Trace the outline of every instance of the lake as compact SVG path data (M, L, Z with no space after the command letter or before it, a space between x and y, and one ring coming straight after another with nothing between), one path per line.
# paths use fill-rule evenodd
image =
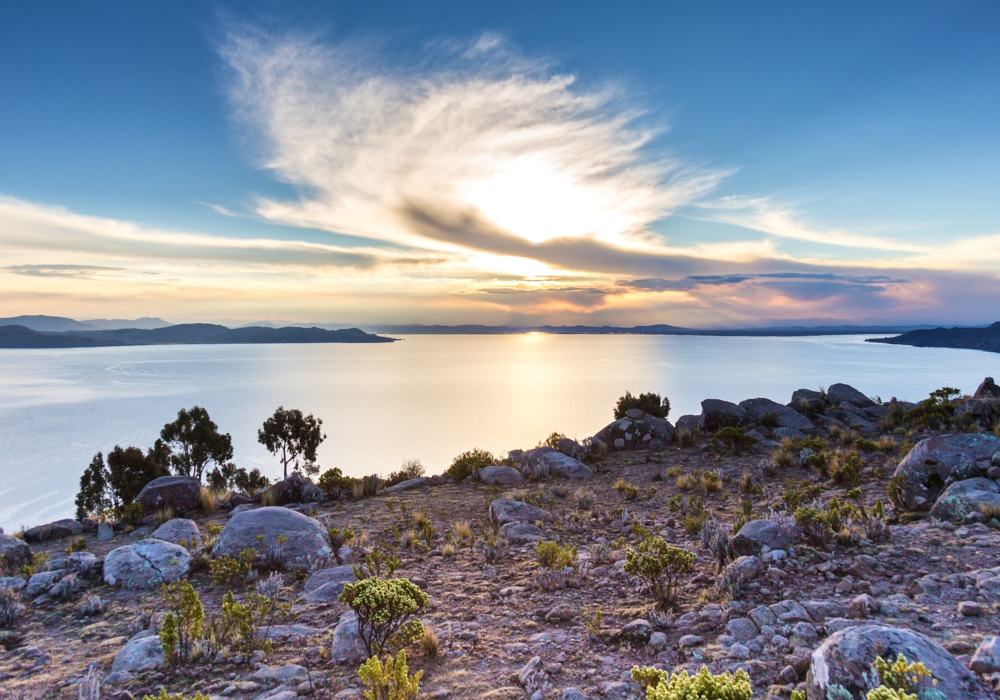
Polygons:
M204 405L221 430L232 434L237 465L276 477L280 464L255 440L258 427L280 405L321 416L328 438L319 451L319 464L356 476L395 469L407 458L419 458L431 474L444 470L458 453L477 446L497 452L534 446L554 430L582 440L611 421L615 400L626 391L654 391L671 397L671 420L686 413L699 413L702 398L719 398L735 401L761 396L787 403L793 390L846 382L872 396L918 400L945 384L971 393L986 375L1000 377L1000 355L967 350L931 349L864 343L862 337L842 336L791 338L604 335L574 336L532 334L496 336L410 336L391 344L157 346L43 350L0 350L0 524L7 532L72 515L80 475L95 453L120 445L149 446L180 408Z

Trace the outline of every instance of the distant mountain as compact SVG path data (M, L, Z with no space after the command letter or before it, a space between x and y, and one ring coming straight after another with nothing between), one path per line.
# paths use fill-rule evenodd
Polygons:
M80 330L57 332L38 332L22 326L0 326L0 348L46 348L194 344L265 344L288 343L376 343L393 342L393 339L370 334L356 328L332 331L318 328L280 328L276 329L256 327L237 329L211 324L180 324L156 329Z
M69 318L40 315L26 315L9 318L0 318L0 326L9 326L16 325L40 332L57 332L95 330L111 330L127 328L152 329L167 327L171 324L158 318L150 317L145 317L133 320L119 319L95 319L83 321L78 321Z
M410 324L412 325L387 325L365 326L367 331L397 335L446 334L486 335L491 334L519 334L533 332L557 334L622 334L667 335L730 336L738 337L759 336L786 336L849 335L901 333L913 327L887 326L834 326L812 327L782 327L727 329L693 329L661 324L633 327L595 326L506 326L460 325L455 326Z
M869 339L868 342L926 347L969 349L1000 353L1000 322L996 322L986 328L937 328L929 330L913 330L891 338Z
M144 317L133 320L119 319L96 319L81 321L93 330L112 330L132 328L149 330L153 329L164 328L173 325L157 317Z

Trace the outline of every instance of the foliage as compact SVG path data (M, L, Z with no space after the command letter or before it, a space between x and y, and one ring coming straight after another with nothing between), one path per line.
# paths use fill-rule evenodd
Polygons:
M178 659L178 650L179 636L177 620L173 612L168 612L164 618L159 635L164 652L164 656L169 663L175 663Z
M906 484L906 476L902 474L897 474L889 479L886 488L886 494L895 506L900 510L904 510L906 505L903 497Z
M81 519L91 514L97 514L132 503L147 483L158 477L168 475L167 461L169 450L162 441L158 440L145 456L139 447L116 447L108 453L106 464L102 453L97 453L81 477L80 489L76 498L77 519Z
M331 543L331 548L338 563L342 563L338 552L345 545L353 541L355 534L352 530L346 528L340 529L332 527L327 527L327 533Z
M633 501L637 499L639 495L639 489L634 485L622 479L619 479L614 485L614 489L627 501Z
M416 700L419 690L419 682L422 677L423 671L419 671L411 676L408 668L405 650L400 650L398 655L395 659L391 657L387 658L384 665L377 656L372 656L359 669L359 676L367 689L363 693L364 700Z
M353 566L354 574L359 580L369 578L380 578L384 569L387 576L391 578L401 563L401 559L397 556L386 552L376 542L360 563Z
M721 572L729 560L730 552L730 538L728 534L713 517L706 522L702 529L700 534L702 546L711 553L717 564L717 570ZM735 530L734 524L734 532L739 530Z
M172 650L167 656L173 662L183 662L189 659L195 641L201 639L204 611L197 592L187 580L181 580L162 587L163 601L169 611L161 631L161 639L164 645L165 653L168 648L168 641L172 641ZM167 629L167 619L172 620L171 629Z
M210 696L198 692L193 696L185 696L182 694L168 694L165 688L160 688L160 693L156 696L144 695L142 700L210 700Z
M86 551L88 544L87 538L83 536L73 539L67 548L65 553L70 554L77 552Z
M231 643L247 657L260 648L266 650L270 647L266 632L277 618L287 615L291 605L278 602L283 582L279 574L273 574L267 578L258 582L253 591L247 594L243 603L237 602L231 590L227 593L222 600L222 613L221 636Z
M277 455L279 451L284 473L284 479L288 477L289 464L295 472L303 472L308 475L318 473L319 467L315 464L317 449L326 437L322 432L322 421L311 414L306 416L298 409L285 409L280 405L273 415L267 419L258 431L258 442L264 445L271 453Z
M729 426L720 429L715 435L715 439L719 441L728 447L734 455L740 455L745 451L749 449L757 442L756 438L746 434L745 429Z
M49 557L49 552L34 552L31 563L23 565L21 568L22 573L28 578L40 572L47 562Z
M245 585L258 552L252 548L243 549L237 556L228 555L220 556L212 559L209 565L214 585L235 586L241 586Z
M253 495L270 485L269 479L262 474L259 469L255 468L249 472L242 468L237 468L233 463L226 463L216 467L206 475L206 480L210 488L215 491L222 492L228 489L234 489L239 492L249 495Z
M825 509L821 510L810 506L804 506L797 509L794 514L795 522L803 531L805 538L812 543L824 547L834 534L839 533L843 526L841 506L837 498L833 496Z
M2 587L0 590L0 629L10 629L14 627L18 621L24 609L21 601L19 592L10 587Z
M359 500L366 497L370 497L376 495L381 487L382 483L381 477L376 474L372 474L353 481L352 486L352 495L355 500Z
M541 443L540 442L539 446L546 446L550 447L554 449L558 449L558 444L560 440L566 438L564 434L554 431Z
M495 565L501 560L506 549L506 542L496 531L489 531L478 541L478 547L483 556L484 560L487 565Z
M170 449L170 464L176 474L196 477L200 480L209 462L220 466L228 464L234 455L230 435L220 433L216 424L211 420L207 411L203 407L195 406L190 409L181 409L173 422L164 425L160 435L161 439Z
M538 558L540 566L547 569L554 570L561 570L574 564L576 560L577 552L577 547L569 545L560 545L554 541L543 541L539 540L536 545L536 554Z
M956 406L952 399L962 394L960 390L949 387L944 387L930 393L928 398L920 402L912 409L905 414L903 422L907 427L915 427L929 429L941 429L949 427L953 423Z
M440 651L440 643L438 638L432 627L424 626L422 635L419 641L419 644L424 656L428 658L436 658Z
M843 486L856 486L860 481L861 472L867 465L866 461L855 452L851 451L846 453L837 453L830 466L830 476L835 484Z
M496 460L495 456L488 451L476 448L458 455L453 461L451 465L444 475L456 481L461 481L475 473L478 469L495 464Z
M600 635L603 623L603 615L600 606L596 606L592 611L585 611L584 616L584 620L586 628L591 635Z
M317 483L320 488L326 493L332 495L338 495L351 489L356 479L344 476L341 469L337 467L333 467L324 471L319 477Z
M690 447L694 445L695 441L695 432L686 427L679 427L675 433L678 445L682 447Z
M627 390L625 394L619 398L614 409L614 416L617 421L624 418L627 411L633 408L637 408L650 415L665 419L670 413L670 402L668 397L661 398L658 393L643 393L636 397Z
M425 470L419 459L409 459L404 461L399 469L390 473L384 480L384 487L392 486L407 480L418 478L424 476Z
M893 690L916 694L924 679L933 679L932 675L925 665L920 662L909 663L906 657L900 653L894 662L890 662L880 657L876 658L873 667L877 674L881 685Z
M636 549L627 548L624 570L631 575L638 576L646 583L659 605L666 610L675 604L677 589L681 577L692 570L695 559L694 554L682 548L672 546L660 537L654 537L643 540Z
M144 515L144 510L142 504L134 502L114 508L111 512L111 518L116 522L124 526L137 526L141 521Z
M752 689L749 676L744 669L739 669L734 676L728 672L718 675L711 674L707 667L703 666L696 675L690 677L685 669L675 674L648 667L633 667L632 672L633 679L644 684L647 690L647 700L750 700L752 696Z
M424 610L429 598L419 587L405 578L384 580L375 576L346 585L339 599L354 610L358 623L358 631L369 655L379 654L387 647L404 647L419 638L423 631L423 625L412 617Z

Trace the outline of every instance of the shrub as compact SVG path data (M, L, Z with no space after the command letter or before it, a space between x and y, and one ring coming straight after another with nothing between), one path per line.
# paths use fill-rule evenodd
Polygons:
M599 635L601 632L603 621L603 615L600 606L596 606L593 610L584 610L584 618L585 626L589 634L595 635Z
M204 619L204 611L197 592L187 580L181 580L162 587L162 595L164 603L169 610L161 629L161 638L167 658L173 662L187 661L190 657L194 642L202 638L202 626Z
M222 615L219 627L219 637L230 642L248 658L258 649L268 650L271 644L267 639L267 631L277 618L288 613L290 605L282 604L278 601L282 586L281 575L274 574L259 582L245 598L243 603L238 603L230 590L222 599Z
M595 497L591 492L583 488L581 488L576 491L575 496L576 506L578 510L583 511L591 510L594 506L595 502Z
M11 588L5 587L0 588L0 629L11 629L16 625L24 609L21 601L19 592Z
M241 493L248 495L254 495L265 488L270 485L269 479L261 473L259 469L255 468L248 472L243 469L237 469L234 474L231 481L231 485Z
M486 564L492 566L496 564L501 560L506 549L506 542L497 532L489 531L484 537L479 540L479 549L482 554Z
M353 566L354 574L359 580L369 578L380 578L384 569L387 576L391 578L401 563L400 558L385 551L376 543L357 565Z
M729 426L719 430L714 437L728 447L734 455L740 455L745 451L751 448L758 441L754 437L747 435L745 429Z
M243 549L237 556L227 555L217 557L211 561L209 565L214 585L233 586L244 586L251 571L253 563L257 556L257 551L252 548Z
M349 491L352 487L355 480L350 477L345 477L339 467L333 467L324 471L319 477L317 483L324 492L329 495L339 496L341 492Z
M164 652L164 656L168 663L176 663L178 659L177 652L179 639L178 626L174 612L167 612L162 623L159 635Z
M670 399L666 397L661 398L659 394L653 393L644 393L636 397L631 395L627 390L625 394L619 398L614 410L614 416L616 420L623 418L629 409L637 408L648 414L665 419L670 414Z
M704 472L701 476L702 488L708 493L715 493L722 489L722 480L720 474L717 472L708 471L710 472Z
M843 526L841 508L839 500L835 497L830 499L827 509L823 510L807 506L798 508L794 514L795 522L803 531L805 538L814 544L824 546L828 543L832 536L840 532Z
M362 498L375 496L382 487L382 480L376 473L362 477L359 481L355 483L355 487L360 487L360 493ZM357 490L354 495L357 496Z
M546 446L550 447L554 449L558 449L558 444L560 440L566 438L564 434L554 431L546 438L544 442L540 443L539 446Z
M69 554L76 552L86 551L88 544L87 538L83 536L73 539L67 548L66 553Z
M880 686L867 694L866 700L915 700L921 690L934 683L933 676L924 664L919 662L909 663L906 657L902 654L898 654L897 659L892 663L880 657L876 657L873 667L879 679Z
M777 468L788 468L792 466L796 463L796 456L793 450L789 449L783 447L773 450L770 456L770 460Z
M355 535L353 531L346 528L340 529L328 526L327 531L331 544L331 548L338 563L342 563L339 553L339 550L354 539Z
M902 474L897 474L889 479L886 488L886 493L889 498L897 509L904 510L906 506L903 497L904 490L906 485L906 477Z
M173 519L174 517L174 512L172 507L168 505L164 505L154 513L154 521L159 526ZM211 506L214 510L214 498L210 493L208 497L212 499ZM202 507L205 508L204 496L202 496ZM207 493L207 490L202 489L202 494Z
M540 541L536 545L536 554L538 558L540 566L547 569L554 570L561 570L575 564L577 553L577 547L568 545L560 545L556 542L552 541Z
M102 453L96 454L81 477L80 489L76 498L77 518L81 519L91 514L99 514L107 510L132 503L144 486L151 480L170 473L166 462L170 452L160 440L144 455L140 447L116 447L108 453L106 465Z
M459 521L454 524L454 533L460 545L464 545L471 544L474 538L470 525L465 521Z
M831 478L835 484L845 486L856 486L860 481L860 476L861 472L867 465L866 461L855 452L850 452L846 453L837 453L831 461L829 469Z
M399 470L391 472L384 480L384 487L392 486L407 480L418 478L425 475L425 470L419 459L404 460Z
M711 553L716 562L718 571L721 572L725 567L728 562L730 546L730 537L714 518L706 522L701 531L701 543L704 548Z
M49 552L37 552L33 554L31 564L22 565L21 570L24 575L29 578L35 574L40 572L47 562L49 557Z
M745 670L739 669L734 676L728 672L718 675L711 674L707 667L703 666L695 676L689 676L686 670L672 673L649 667L633 667L632 672L633 679L645 685L647 690L647 700L750 700L752 696L752 689L749 676Z
M444 475L456 481L461 481L475 473L480 468L493 465L496 461L494 455L488 451L477 448L463 453L456 457Z
M639 494L639 489L635 486L622 479L618 479L613 488L627 501L635 501Z
M909 427L918 427L928 429L939 429L946 428L952 424L956 406L951 399L961 394L960 390L948 386L930 393L928 398L918 403L918 405L905 414L904 424Z
M694 554L682 548L672 546L660 537L646 538L636 549L629 547L626 552L625 571L631 575L637 576L646 583L659 605L666 610L675 604L677 588L681 578L692 570L695 559Z
M695 432L686 427L678 427L675 433L678 444L681 447L690 447L694 445L695 441Z
M112 510L112 517L114 521L124 526L137 526L142 520L144 513L142 504L138 503L129 503L129 504L117 507Z
M156 696L144 695L142 700L210 700L210 696L198 692L193 696L185 696L182 694L168 694L165 688L160 688L159 694Z
M422 670L409 676L405 650L400 650L398 655L394 660L391 656L386 659L384 666L377 656L372 656L359 669L359 675L363 683L368 689L364 691L364 699L369 700L416 700L419 690L419 682L422 677Z
M440 650L440 643L433 628L428 626L424 626L422 635L419 644L422 652L424 656L432 659L438 657Z
M428 603L428 597L419 587L406 579L383 579L371 577L346 586L339 599L353 609L357 617L358 631L368 654L373 656L381 653L387 647L404 647L421 637L424 626L413 616L423 611Z

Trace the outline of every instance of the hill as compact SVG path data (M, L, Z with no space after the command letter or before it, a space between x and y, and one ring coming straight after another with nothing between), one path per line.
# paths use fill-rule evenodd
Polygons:
M873 339L868 339L867 342L914 346L981 350L989 352L1000 352L1000 322L996 322L985 328L938 328L926 330L914 330L891 338Z

